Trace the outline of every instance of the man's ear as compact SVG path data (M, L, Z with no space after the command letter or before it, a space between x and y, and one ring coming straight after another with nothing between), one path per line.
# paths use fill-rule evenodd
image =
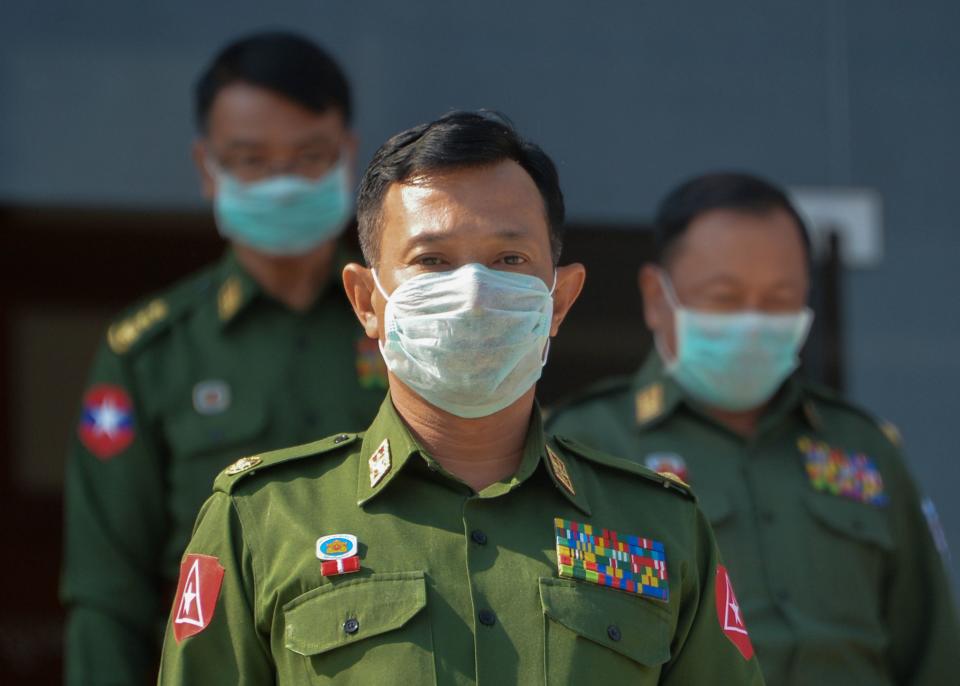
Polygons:
M573 304L581 293L586 277L586 270L583 264L577 263L557 267L556 286L553 297L554 304L550 335L556 336L560 326Z
M371 270L356 263L350 263L345 266L342 273L343 286L355 313L367 336L374 339L379 339L379 318L373 304L373 295L376 290Z
M204 140L200 138L196 138L193 143L191 149L192 158L200 176L201 190L204 197L209 200L213 200L216 190L216 183L210 171L207 166L208 152L206 144Z

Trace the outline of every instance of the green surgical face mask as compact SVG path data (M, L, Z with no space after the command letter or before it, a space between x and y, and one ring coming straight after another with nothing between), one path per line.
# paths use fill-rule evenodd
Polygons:
M705 405L731 411L746 411L760 406L771 398L790 374L799 366L799 352L808 334L814 314L808 307L794 313L773 315L755 311L744 311L720 314L698 311L683 307L678 300L669 278L661 272L661 284L675 316L677 352L672 359L659 337L655 338L656 347L665 364L665 369L690 396Z
M291 175L277 176L250 183L241 182L219 169L212 170L217 180L217 191L215 201L215 216L220 235L265 253L275 255L296 255L303 254L336 237L344 230L352 214L352 195L345 163L341 160L330 172L316 180Z

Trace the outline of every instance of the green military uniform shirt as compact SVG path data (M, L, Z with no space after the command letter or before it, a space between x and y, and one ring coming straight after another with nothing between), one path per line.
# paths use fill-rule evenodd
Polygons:
M242 460L217 478L214 495L204 505L182 565L180 586L165 638L160 683L165 684L533 684L759 684L762 679L746 639L738 647L723 631L718 617L718 579L725 578L711 531L687 489L649 471L569 442L544 441L538 410L534 414L517 474L478 493L447 473L417 445L388 398L369 430ZM558 573L558 526L564 541L571 530L651 547L662 544L665 580L643 595L603 585L587 571L574 578ZM359 571L323 576L317 539L333 535L357 538ZM736 603L723 585L720 594Z
M178 571L180 557L199 510L217 473L241 454L303 442L344 428L363 429L375 415L387 381L376 343L365 337L334 278L309 312L296 313L265 294L230 252L217 264L141 305L110 327L91 374L68 462L66 489L66 537L62 597L68 608L68 683L140 683L156 670L162 631Z
M960 664L960 628L942 562L928 532L916 490L895 442L868 416L832 393L791 377L777 395L751 438L737 435L703 413L663 371L659 356L653 353L635 378L604 383L551 415L549 429L660 470L676 472L692 486L712 524L735 583L767 682L780 685L805 684L935 685L953 682Z

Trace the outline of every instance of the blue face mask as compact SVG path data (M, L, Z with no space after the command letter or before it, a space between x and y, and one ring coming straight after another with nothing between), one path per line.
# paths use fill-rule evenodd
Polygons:
M675 358L671 359L658 336L655 341L659 354L665 362L665 369L688 394L705 405L731 411L745 411L759 407L772 397L784 381L799 365L799 352L808 334L814 314L808 307L791 314L774 315L753 311L719 314L696 311L681 306L667 277L661 273L661 283L669 303L674 312L677 350Z
M352 196L345 163L341 160L331 171L319 179L313 180L297 176L278 176L255 182L244 183L219 170L214 172L218 183L215 204L215 215L219 232L225 237L270 255L301 255L338 236L345 228L352 214Z
M552 287L549 291L541 279L530 275L489 269L479 264L467 264L453 271L424 273L408 279L387 295L373 271L376 285L387 301L384 317L385 341L381 343L381 352L390 371L401 381L434 406L463 418L476 418L490 415L513 404L538 381L546 360L553 310Z

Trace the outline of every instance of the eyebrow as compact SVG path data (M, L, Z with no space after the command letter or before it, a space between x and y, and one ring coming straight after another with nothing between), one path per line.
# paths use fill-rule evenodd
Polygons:
M454 239L455 237L448 234L436 232L423 232L410 239L405 246L408 251L422 245L435 245L442 242ZM522 239L527 237L525 232L515 229L503 229L496 232L495 237L502 239Z
M726 274L718 274L720 275L711 276L697 284L698 288L708 287L714 285L726 285L739 286L740 282L736 277ZM795 288L800 287L800 284L784 280L779 280L769 286L776 289Z
M301 148L316 145L323 145L327 147L335 147L335 142L330 137L323 134L310 134L298 140L290 142L293 147ZM231 141L226 145L227 149L251 148L261 147L269 144L267 141L251 139L236 139Z

